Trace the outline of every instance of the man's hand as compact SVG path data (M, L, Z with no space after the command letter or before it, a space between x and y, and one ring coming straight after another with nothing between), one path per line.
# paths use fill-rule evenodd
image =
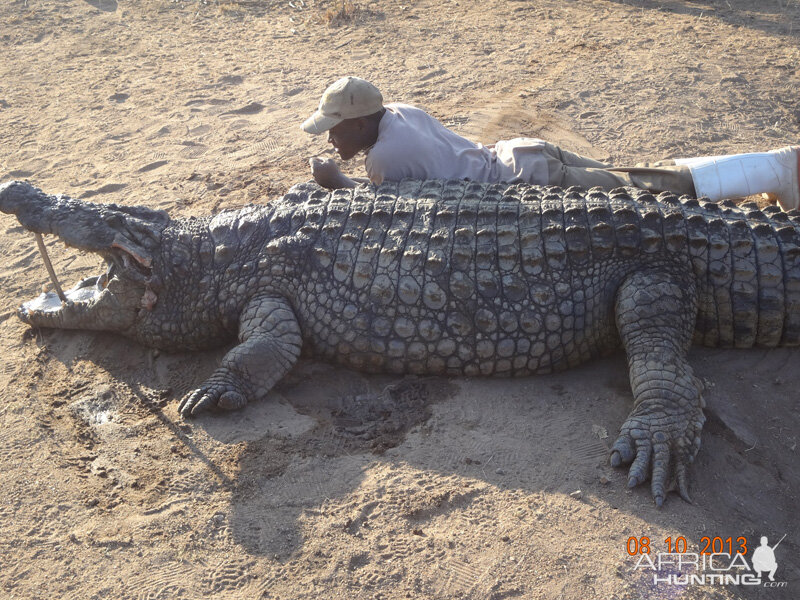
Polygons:
M324 159L320 157L314 157L309 160L309 163L314 180L320 185L328 189L347 188L353 188L357 186L356 182L342 174L336 162L331 158Z

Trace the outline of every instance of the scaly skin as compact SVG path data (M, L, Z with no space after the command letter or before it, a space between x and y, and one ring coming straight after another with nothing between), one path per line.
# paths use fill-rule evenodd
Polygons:
M84 303L88 283L67 292L75 305L58 308L47 295L22 306L19 316L34 326L112 329L150 346L169 349L192 349L225 345L238 334L238 341L209 379L180 403L181 414L189 416L211 407L233 410L262 396L291 368L301 351L363 371L448 375L530 375L563 369L623 347L628 358L635 405L611 451L612 465L630 464L629 485L637 485L650 478L654 501L661 506L672 477L688 501L688 467L698 451L703 420L701 390L686 359L691 341L715 346L797 346L800 342L800 214L684 198L625 188L610 192L462 182L405 182L331 192L306 183L267 205L222 213L212 218L168 222L156 211L79 203L46 195L24 183L0 185L0 210L15 213L27 229L58 234L70 244L98 252L116 265L108 275L107 291Z

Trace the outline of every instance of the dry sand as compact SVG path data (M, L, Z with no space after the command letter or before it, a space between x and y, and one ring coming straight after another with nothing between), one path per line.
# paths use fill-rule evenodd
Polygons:
M693 505L671 494L663 510L654 508L647 486L627 490L625 472L608 466L607 451L632 404L623 356L617 355L559 375L513 380L424 381L398 400L380 394L392 378L368 377L305 360L268 397L237 414L183 421L176 412L178 399L209 375L222 353L160 355L110 334L30 330L15 318L14 307L37 293L47 279L31 235L3 215L0 272L0 386L4 391L0 408L0 597L64 599L304 598L425 599L800 598L799 464L800 372L798 350L694 350L690 359L706 387L709 420L693 471ZM272 198L307 176L307 158L325 152L326 140L303 135L298 128L328 83L347 73L375 81L387 99L419 104L461 133L486 143L516 135L542 136L570 149L619 162L766 149L800 141L798 1L428 0L330 1L6 0L0 4L0 180L26 179L53 193L167 209L174 216L199 215ZM702 537L748 537L751 552L762 534L775 543L782 534L776 578L785 588L653 585L652 573L633 569L627 539L649 536L653 551L666 551L665 538L686 537L689 551L700 551ZM95 270L100 261L49 241L56 270L68 285ZM363 176L363 166L354 159L344 169Z

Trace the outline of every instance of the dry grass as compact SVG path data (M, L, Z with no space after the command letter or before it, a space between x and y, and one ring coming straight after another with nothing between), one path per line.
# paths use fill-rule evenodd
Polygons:
M239 2L226 2L222 3L219 3L217 8L222 15L231 16L239 16L244 12Z
M357 18L363 12L361 8L349 0L335 0L333 6L327 9L323 17L323 22L330 27L337 27L350 22Z

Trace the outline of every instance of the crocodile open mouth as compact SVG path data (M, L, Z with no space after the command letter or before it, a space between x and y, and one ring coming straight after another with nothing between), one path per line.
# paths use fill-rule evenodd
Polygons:
M158 257L162 233L170 221L167 213L141 206L127 206L115 204L99 204L73 199L63 195L50 195L26 182L13 181L0 184L0 211L15 215L23 228L37 235L37 241L55 291L46 293L22 305L18 312L23 321L35 326L74 328L124 330L132 327L142 309L151 310L156 303L156 294L161 288L153 258ZM62 291L46 252L41 234L53 234L68 246L99 255L107 262L104 274L82 280L67 292Z
M88 277L81 280L73 287L65 292L58 286L55 291L44 292L34 299L23 303L21 309L28 313L55 313L63 309L65 305L72 305L79 303L88 306L98 301L101 295L111 293L108 289L108 282L114 276L112 272L114 267L110 265L107 272L98 276Z
M130 303L127 298L133 291L139 298L137 309L152 310L157 298L149 285L153 274L148 262L143 264L121 248L113 248L104 252L98 252L105 260L105 270L99 275L83 278L67 291L63 290L57 277L40 234L36 234L38 246L53 287L54 291L45 291L35 298L23 303L17 311L22 321L35 326L69 326L70 322L87 320L95 313L104 313L104 321L108 319L107 313L114 311L124 312Z

